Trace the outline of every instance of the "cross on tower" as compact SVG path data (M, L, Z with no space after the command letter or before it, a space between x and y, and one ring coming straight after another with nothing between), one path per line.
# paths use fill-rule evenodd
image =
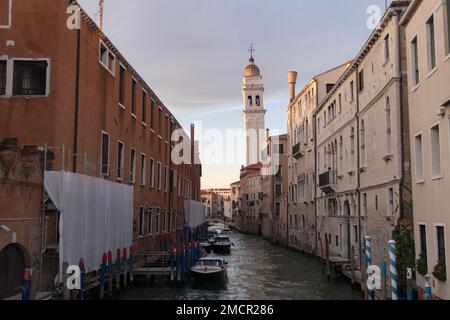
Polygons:
M251 59L253 59L253 52L255 52L254 45L255 44L251 43L250 47L248 51L249 51L251 55Z

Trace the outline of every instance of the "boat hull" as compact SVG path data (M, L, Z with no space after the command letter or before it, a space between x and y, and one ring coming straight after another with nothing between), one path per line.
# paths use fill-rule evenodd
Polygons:
M231 244L213 244L212 247L213 251L217 253L230 253L231 249Z
M191 270L195 281L202 282L221 282L225 281L226 277L226 269L223 270L211 273L207 273L199 271L193 270Z

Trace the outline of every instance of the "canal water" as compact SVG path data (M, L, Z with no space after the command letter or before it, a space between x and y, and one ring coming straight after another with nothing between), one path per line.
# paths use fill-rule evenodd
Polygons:
M265 300L271 299L276 300L318 300L322 299L341 300L355 300L361 298L361 293L356 290L352 290L348 280L341 277L333 277L329 283L323 278L321 264L315 259L279 246L275 246L259 237L233 233L230 237L235 246L231 248L231 253L224 258L228 261L228 279L224 285L203 285L190 282L184 286L170 288L165 281L157 281L151 285L136 284L134 288L128 290L116 296L116 299L161 300Z

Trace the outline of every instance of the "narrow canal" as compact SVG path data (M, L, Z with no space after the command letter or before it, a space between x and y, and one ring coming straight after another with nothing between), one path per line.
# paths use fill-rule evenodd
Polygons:
M270 299L279 300L301 300L305 299L312 300L326 299L337 300L349 300L360 299L361 295L359 291L351 289L349 282L345 279L337 277L328 282L323 278L321 265L317 260L278 246L273 245L259 237L250 236L234 233L229 236L234 244L231 253L224 258L229 262L228 271L228 279L224 285L202 285L190 283L182 287L168 287L163 280L150 285L138 285L116 296L116 299L161 300L167 299L180 300L264 300Z

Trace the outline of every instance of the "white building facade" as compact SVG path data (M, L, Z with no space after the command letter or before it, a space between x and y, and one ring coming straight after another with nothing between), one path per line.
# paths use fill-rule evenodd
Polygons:
M449 233L450 221L450 153L450 0L430 0L422 1L414 0L402 20L402 24L406 29L406 42L408 65L408 87L410 111L410 140L412 157L414 218L414 227L417 264L417 282L422 294L425 287L425 275L429 275L433 296L442 299L450 300L450 289L448 268L450 239Z

